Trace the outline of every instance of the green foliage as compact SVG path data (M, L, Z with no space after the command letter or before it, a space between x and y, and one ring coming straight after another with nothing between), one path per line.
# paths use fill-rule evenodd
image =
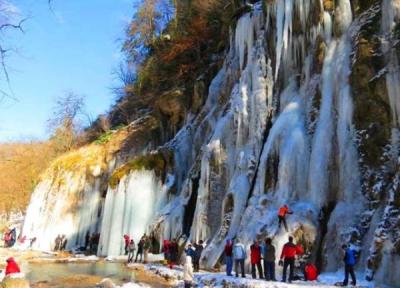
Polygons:
M98 139L94 141L94 143L100 145L106 143L110 141L112 137L115 132L113 130L109 130L111 131L108 131L101 135Z
M100 145L104 144L110 141L115 133L122 129L126 127L126 125L120 124L114 128L104 133L98 137L99 138L95 140L94 143Z

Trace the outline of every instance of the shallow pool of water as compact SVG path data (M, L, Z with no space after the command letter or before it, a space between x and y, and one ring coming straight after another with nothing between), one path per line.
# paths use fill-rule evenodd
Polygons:
M27 278L34 287L78 287L80 288L93 287L103 279L107 278L111 279L114 283L119 284L130 282L135 280L135 274L120 263L112 263L96 262L94 263L32 263L24 265L23 268Z

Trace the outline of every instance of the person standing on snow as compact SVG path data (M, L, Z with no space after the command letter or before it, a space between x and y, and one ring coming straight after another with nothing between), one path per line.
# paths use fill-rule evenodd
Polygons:
M130 243L130 236L126 234L124 234L123 237L125 245L124 249L125 251L125 255L128 255L128 247Z
M170 242L167 240L163 240L163 244L162 251L164 254L164 260L168 263L170 260L171 259L170 254L170 250L169 245L170 247Z
M245 271L244 267L246 256L247 258L246 251L244 246L240 241L240 239L237 239L235 244L233 248L233 256L235 263L235 267L236 277L240 276L239 275L239 264L241 267L241 273L243 278L245 278Z
M284 265L283 266L283 275L282 282L286 282L287 270L288 266L290 269L289 278L289 282L290 284L293 279L294 274L294 270L295 258L297 254L300 254L300 248L296 246L293 242L293 237L289 235L289 242L286 243L283 248L282 251L279 263L280 266Z
M130 242L128 246L128 261L126 262L131 263L133 262L134 254L134 253L136 249L136 247L133 239L131 240L130 241Z
M203 246L203 240L200 240L199 242L194 245L195 251L193 266L194 266L194 270L195 272L199 272L200 267L200 263L201 255L203 251L204 247Z
M192 264L195 256L195 251L192 246L193 245L189 243L186 249L185 250L186 255L191 257L192 259Z
M58 251L60 250L61 242L61 235L58 235L55 240L55 244L54 251Z
M170 243L169 250L170 248L170 261L169 265L171 269L173 268L174 264L176 264L178 261L179 248L176 239L173 239Z
M224 251L226 266L226 272L227 276L232 276L233 258L232 259L233 253L233 243L231 239L228 239L225 246Z
M343 282L343 286L347 286L348 285L348 281L349 275L350 274L352 279L352 283L351 284L355 286L356 284L356 277L354 271L354 266L356 263L356 251L349 246L345 244L342 247L345 251L344 261L345 265L345 278Z
M186 260L184 266L184 288L189 288L193 286L194 278L193 268L192 263L192 257L188 256L186 256Z
M266 280L271 281L276 281L275 276L275 248L272 244L272 239L268 237L265 241L264 251L263 255L264 261L263 259L264 265L264 275Z
M288 232L288 228L286 220L286 214L293 214L293 212L289 210L289 208L286 204L280 208L278 212L279 228L280 228L282 223L283 223L285 228L286 232Z
M139 241L138 246L138 248L135 260L136 263L138 260L139 254L140 256L140 260L138 261L142 262L143 260L144 240L143 238Z
M13 257L11 257L6 260L7 264L6 268L5 269L5 274L6 276L12 274L19 273L21 272L20 269L18 265L15 261Z
M258 240L255 240L251 246L250 247L251 268L252 278L254 279L258 278L256 276L256 266L258 271L259 277L260 279L264 279L263 274L261 262L261 247L259 244Z

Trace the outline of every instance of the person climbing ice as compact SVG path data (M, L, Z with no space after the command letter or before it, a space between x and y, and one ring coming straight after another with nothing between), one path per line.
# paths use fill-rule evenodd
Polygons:
M286 220L286 214L293 214L293 213L286 204L280 208L278 212L279 228L280 228L282 223L283 223L285 228L286 232L288 232L288 228Z

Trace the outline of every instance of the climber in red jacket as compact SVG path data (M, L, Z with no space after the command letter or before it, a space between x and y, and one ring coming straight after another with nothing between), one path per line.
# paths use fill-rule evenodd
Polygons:
M304 268L304 276L306 281L313 281L317 280L318 276L318 271L316 267L312 264L311 263L307 263Z
M6 260L7 264L5 271L5 276L16 273L20 273L21 272L19 267L17 263L15 261L13 257L11 257Z
M283 223L286 231L288 232L288 229L286 221L286 214L293 214L293 212L289 210L288 206L286 204L280 208L278 212L279 228L280 228L282 223Z

